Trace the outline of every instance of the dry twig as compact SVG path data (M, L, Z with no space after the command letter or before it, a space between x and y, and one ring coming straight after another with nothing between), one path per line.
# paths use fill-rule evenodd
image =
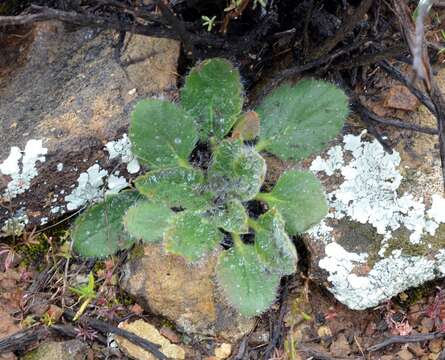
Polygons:
M399 20L401 31L410 49L410 51L414 59L413 63L413 67L417 75L423 82L427 92L434 106L435 114L437 121L440 154L442 166L442 173L445 190L445 100L433 76L433 72L431 66L426 47L423 42L423 19L426 15L426 8L420 5L416 25L412 19L411 12L405 0L393 0L394 10Z
M128 340L134 344L149 352L158 359L163 360L169 360L159 349L160 346L140 337L135 334L125 330L111 325L103 321L96 319L91 318L85 315L82 315L79 321L83 324L92 328L106 335L110 333L115 335L120 336ZM74 313L70 310L65 310L64 316L70 320L74 319Z
M444 334L440 332L433 332L435 333L420 334L409 336L394 336L389 338L382 342L372 346L367 349L370 352L374 352L382 349L391 345L398 344L413 343L433 340L444 336Z
M338 44L345 39L345 38L364 17L371 7L374 1L372 0L363 0L351 16L348 16L339 30L333 36L328 38L321 46L313 51L312 52L309 58L311 60L318 59L328 54Z
M66 11L40 6L33 5L29 8L37 13L12 16L0 16L0 27L5 26L28 25L37 22L52 20L57 20L79 26L87 26L128 32L143 35L155 37L176 39L177 40L184 40L183 37L187 36L187 42L194 45L217 46L223 46L224 40L209 34L199 35L186 31L185 25L181 24L181 29L185 30L181 34L176 31L178 28L171 29L165 26L163 21L153 22L155 18L149 17L150 24L143 24L135 20L131 23L119 21L110 17L106 17L98 16L86 13L80 13L73 11ZM169 16L167 20L172 21L177 18L172 14L173 18Z
M388 118L383 118L379 116L367 108L357 101L353 105L356 110L362 114L364 114L371 120L383 125L391 126L399 128L416 132L424 133L430 135L437 135L438 133L437 129L426 127L419 126L414 124L410 124L402 121L398 119Z
M29 347L33 345L37 342L45 338L50 334L47 328L43 326L36 326L18 332L8 337L4 338L0 340L0 354L15 351L26 351Z

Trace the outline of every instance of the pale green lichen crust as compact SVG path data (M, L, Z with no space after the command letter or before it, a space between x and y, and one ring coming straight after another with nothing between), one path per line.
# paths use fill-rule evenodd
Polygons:
M23 193L29 189L31 184L31 180L36 177L38 173L36 168L37 162L42 163L46 160L47 149L43 145L43 140L36 140L32 139L27 142L23 151L19 147L15 146L11 147L9 156L0 165L0 174L9 176L11 179L6 188L2 197L10 200Z
M66 206L68 211L72 211L99 200L103 199L104 195L111 195L116 194L123 189L127 188L129 184L126 178L117 171L110 173L105 169L96 163L91 166L84 172L79 175L76 186L71 193L65 196ZM122 138L108 142L105 146L105 150L109 153L109 160L118 159L121 164L126 164L126 169L129 174L137 174L140 170L140 165L132 151L130 142L127 134L123 134Z
M123 189L129 186L127 179L117 171L110 173L96 162L85 171L80 173L77 179L77 183L71 186L72 190L68 192L61 190L59 194L54 194L52 201L53 205L50 210L50 214L62 214L68 211L76 210L86 205L103 199L104 195L116 194ZM10 179L4 190L0 193L0 197L9 201L30 190L31 182L39 175L38 166L46 161L48 150L44 145L45 139L30 139L23 150L16 146L11 147L9 155L0 165L0 175L5 175ZM107 143L103 149L107 151L109 160L117 159L118 163L126 165L126 169L129 174L137 174L140 170L140 164L132 152L131 145L127 134L123 134L121 138ZM16 215L8 219L2 224L0 229L2 234L17 234L21 232L29 221L24 222L23 215ZM64 172L64 163L58 163L56 167L57 172ZM48 223L48 217L44 216L40 218L40 226ZM59 196L63 198L66 204L60 203ZM26 207L22 212L26 215Z
M408 288L418 286L425 282L445 275L445 225L440 225L445 223L445 200L441 194L432 194L427 202L415 189L415 184L411 184L403 194L400 190L404 180L399 170L401 162L400 154L396 151L391 154L386 152L377 140L365 142L363 133L357 136L353 135L344 136L342 145L338 145L328 150L326 158L318 157L312 162L311 171L335 177L340 180L334 190L327 195L331 210L325 219L307 233L313 240L325 242L325 256L319 260L318 266L328 272L328 279L331 284L330 290L338 300L353 309L363 309L372 307ZM369 237L370 225L373 233ZM366 246L360 246L361 239Z

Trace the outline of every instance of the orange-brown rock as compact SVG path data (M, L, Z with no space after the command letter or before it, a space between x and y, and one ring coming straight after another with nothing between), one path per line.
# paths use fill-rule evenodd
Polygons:
M135 249L130 260L125 266L123 278L120 285L143 306L154 313L165 317L175 323L179 329L187 333L193 333L219 336L232 341L240 338L251 330L253 326L253 321L242 317L226 304L215 282L214 275L217 256L213 255L198 265L190 265L180 256L165 254L160 245L148 245L142 248Z

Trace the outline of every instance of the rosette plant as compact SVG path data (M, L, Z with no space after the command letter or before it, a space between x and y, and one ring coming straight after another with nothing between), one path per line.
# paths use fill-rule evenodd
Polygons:
M283 160L300 161L323 149L341 130L348 111L348 99L342 91L330 83L309 79L299 81L296 85L282 85L265 98L254 112L243 113L243 92L239 72L226 59L215 58L203 62L191 70L180 93L180 104L158 99L149 99L138 102L132 114L129 132L133 152L148 171L134 181L135 189L106 197L103 201L92 206L77 218L72 230L75 251L82 256L103 258L120 250L129 248L135 241L150 243L162 242L166 252L183 256L190 264L199 263L211 254L217 254L216 278L228 302L245 316L253 316L266 310L274 302L281 277L296 272L297 254L291 237L303 232L321 220L327 214L327 204L322 186L314 175L306 171L290 170L283 173L270 191L263 192L267 168L263 153L269 153ZM206 149L211 154L207 161L197 161L197 147ZM259 202L263 213L255 214L248 210L254 202Z

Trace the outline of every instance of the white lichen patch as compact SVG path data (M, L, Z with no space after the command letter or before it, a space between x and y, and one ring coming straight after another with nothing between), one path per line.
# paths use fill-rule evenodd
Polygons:
M107 179L107 185L108 189L106 192L107 195L119 193L122 189L127 188L129 185L126 179L122 176L118 176L111 174Z
M400 250L396 250L389 256L377 262L366 276L355 275L352 271L357 265L366 264L366 254L349 253L337 243L331 243L326 246L326 256L318 264L329 273L328 279L332 285L330 290L338 300L352 309L360 310L376 306L381 302L394 296L408 288L418 286L425 282L445 274L445 256L437 257L435 261L419 256L403 256Z
M61 207L60 206L56 206L50 209L52 210L50 211L52 214L56 214L61 211Z
M330 289L337 299L353 309L363 309L372 307L410 287L414 287L445 273L445 252L427 257L404 254L403 249L393 250L388 257L387 251L391 240L398 229L408 231L407 239L411 244L432 247L424 242L428 235L434 236L441 223L445 223L445 199L439 194L432 195L427 204L421 196L416 196L417 191L400 193L400 188L403 178L399 170L402 157L395 151L391 154L387 153L377 141L363 141L363 133L358 136L346 135L343 140L343 146L336 146L328 151L326 160L318 156L312 164L311 169L315 173L324 172L329 176L334 175L338 179L336 188L327 195L331 210L326 219L306 233L312 238L325 244L325 257L320 260L318 265L329 273L328 279L332 285ZM361 224L371 224L376 234L382 235L383 240L377 255L380 256L367 274L361 275L360 269L367 269L367 253L357 254L346 251L335 239L335 223L341 219Z
M94 164L85 172L81 173L78 179L78 185L69 195L65 196L65 200L67 204L67 209L70 211L75 210L85 205L90 202L93 202L99 200L103 197L103 192L102 188L104 184L104 179L108 174L108 172L100 167L98 164Z
M445 222L445 199L437 194L433 196L433 207L426 213L426 208L422 198L416 199L412 194L406 193L400 196L397 192L401 184L402 177L398 169L400 162L400 156L395 150L391 155L386 152L377 140L370 142L362 141L362 136L346 135L343 140L344 148L353 157L345 167L341 161L333 161L333 159L343 159L341 148L337 146L328 151L329 158L324 160L317 156L310 169L315 172L325 171L327 175L333 174L335 170L339 170L344 180L339 187L328 195L329 202L334 211L328 216L338 218L347 217L351 220L364 224L368 223L374 226L378 234L384 235L385 239L390 239L394 231L404 226L410 233L410 241L414 244L420 243L422 236L427 232L433 235L439 224Z
M120 162L127 164L127 169L128 173L133 174L137 173L140 169L140 165L137 159L134 155L131 150L131 144L127 134L124 134L122 138L118 140L109 142L105 145L105 149L108 151L110 159L120 158Z
M325 160L319 156L313 161L311 165L310 170L314 172L318 172L323 171L329 176L333 175L335 171L341 168L344 164L343 151L341 146L336 146L332 148L327 152L328 158Z
M37 162L43 163L45 160L45 156L47 153L47 148L43 147L43 141L31 139L26 143L24 151L21 151L19 147L11 147L9 157L0 164L0 172L4 175L10 176L11 180L7 185L6 189L3 195L5 198L12 199L29 189L32 179L36 177L38 174L36 166Z
M22 234L24 229L29 222L28 216L26 214L24 210L25 209L20 209L14 216L5 221L1 229L1 232L3 236L18 236Z
M78 186L68 195L64 197L67 204L67 210L70 211L75 210L87 204L101 200L106 195L115 194L119 193L122 189L127 188L129 184L125 177L113 174L109 174L106 170L101 168L98 164L94 164L85 172L81 173L78 179ZM61 209L57 207L57 212ZM53 207L52 212L56 211Z
M433 194L432 199L432 207L428 210L427 215L428 219L426 223L427 230L430 235L434 235L437 229L441 223L445 223L445 199L441 196L437 194Z
M311 237L321 241L326 244L330 243L332 240L332 232L334 229L328 225L327 225L325 220L322 220L319 224L315 225L309 229L306 233L307 235L311 236Z
M128 180L117 171L112 174L97 163L78 175L77 184L56 183L54 189L63 188L58 194L54 192L53 196L49 199L53 206L46 213L42 212L38 219L32 219L32 223L42 225L67 211L72 211L102 199L104 195L115 194L129 186ZM43 163L46 159L48 149L43 146L43 140L29 140L23 151L17 146L11 147L9 156L0 164L0 175L4 175L10 180L0 197L11 200L29 189L32 181L38 175L37 168L38 162ZM125 133L119 140L108 142L105 146L111 160L117 159L126 166L128 173L133 174L138 173L141 167L138 161L131 151L131 145L128 137ZM12 217L0 225L4 231L11 232L14 225L20 232L30 221L17 223L17 219ZM59 162L54 167L58 173L66 170L63 163ZM69 171L78 172L78 168L74 166L69 168ZM19 203L26 207L26 198ZM48 180L42 179L41 184L46 185ZM83 158L83 163L89 160ZM34 194L39 197L42 194Z
M445 275L445 249L440 249L436 255L436 260L438 264L438 268L440 272L440 273Z

